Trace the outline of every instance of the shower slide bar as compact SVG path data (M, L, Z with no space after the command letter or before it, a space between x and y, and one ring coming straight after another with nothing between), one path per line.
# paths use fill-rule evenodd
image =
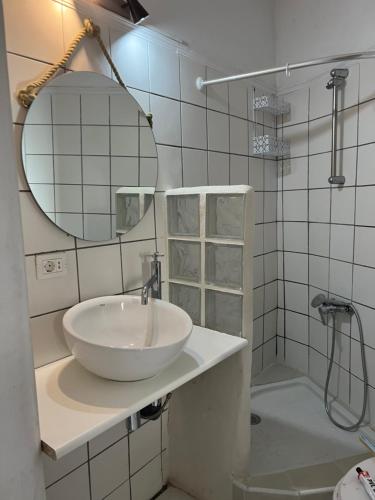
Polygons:
M371 58L375 58L375 50L369 51L348 53L335 55L307 61L291 64L287 64L284 66L277 67L246 73L209 80L205 80L201 77L196 78L196 85L199 90L201 90L205 87L216 84L220 84L230 82L267 75L279 73L285 73L288 77L292 70L332 63L354 60Z

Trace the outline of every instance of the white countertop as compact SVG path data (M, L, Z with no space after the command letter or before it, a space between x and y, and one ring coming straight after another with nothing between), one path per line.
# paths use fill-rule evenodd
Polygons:
M103 379L89 372L79 365L71 356L35 370L39 414L40 430L43 450L54 459L60 458L166 394L174 390L245 347L248 343L245 339L194 326L192 334L181 356L169 367L153 378L135 382L119 382Z

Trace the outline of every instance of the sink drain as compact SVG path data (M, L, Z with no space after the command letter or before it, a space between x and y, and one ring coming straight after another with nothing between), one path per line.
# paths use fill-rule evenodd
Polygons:
M254 413L251 413L251 426L260 424L261 422L261 417L258 415Z

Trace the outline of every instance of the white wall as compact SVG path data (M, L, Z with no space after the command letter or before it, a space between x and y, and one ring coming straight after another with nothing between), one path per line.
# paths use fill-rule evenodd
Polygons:
M371 0L275 0L275 55L277 64L280 65L317 58L344 52L362 51L375 47L375 42L373 34L375 14L375 3ZM320 66L315 69L307 71L303 70L294 71L291 79L280 76L277 81L282 88L298 83L314 75L319 74L325 71L324 66Z
M0 194L0 230L1 234L0 255L0 434L1 451L0 456L0 497L9 500L17 500L21 499L40 500L44 499L44 492L34 379L33 372L31 344L28 324L27 301L20 217L14 154L12 144L10 107L5 46L3 34L3 22L2 5L0 1L0 65L2 69L0 79L0 142L1 158L0 165L1 171Z

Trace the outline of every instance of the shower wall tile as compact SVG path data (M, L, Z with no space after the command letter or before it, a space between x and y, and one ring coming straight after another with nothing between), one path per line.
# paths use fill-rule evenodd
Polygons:
M326 117L320 118L309 122L309 154L315 154L330 151L331 147L331 120L330 116Z
M180 106L179 102L174 100L152 94L150 96L150 108L153 115L153 130L155 137L157 143L173 146L181 146L181 125Z
M354 262L358 264L371 267L375 267L375 228L365 227L355 227L355 241L354 258Z
M248 88L244 82L239 81L237 82L229 82L229 115L240 117L246 119L248 118Z
M219 153L208 151L208 185L229 185L229 155L225 153Z
M375 198L373 195L373 187L358 187L356 194L356 218L355 223L358 225L371 226L375 226L375 218L373 214L375 213Z
M280 251L279 267L283 265L284 275L279 272L280 283L279 296L280 317L287 315L286 321L285 362L306 372L308 361L310 375L319 385L324 385L327 369L329 347L332 331L321 323L318 311L308 304L318 292L355 302L363 323L368 365L372 366L375 355L372 331L375 314L374 288L375 278L375 238L373 234L375 206L374 195L375 174L373 170L375 107L370 83L374 74L375 66L373 62L367 61L351 67L344 94L339 104L339 148L346 148L337 151L337 159L342 173L346 179L345 185L341 188L328 185L331 160L331 116L332 94L325 89L329 75L309 81L303 88L289 94L292 105L291 117L283 117L283 122L279 123L279 134L291 133L288 125L301 119L307 122L309 131L306 173L298 169L301 158L283 161L282 180L278 186L280 194L278 211ZM335 363L332 378L338 389L335 395L358 414L362 404L362 378L358 326L354 318L342 317L337 323L338 335ZM302 193L303 188L308 195L308 223L303 231L303 222L296 222L303 212L296 193ZM309 323L294 329L290 317L302 312L304 307ZM310 293L302 301L302 287L307 285ZM282 334L281 324L278 329L278 335ZM303 93L311 100L301 98ZM285 290L285 302L281 300ZM284 341L279 345L284 348ZM306 348L309 354L307 361Z
M203 108L189 104L183 103L181 105L181 110L182 144L185 147L197 148L202 149L207 149L207 131L206 110Z
M301 189L307 189L308 173L308 157L303 157L301 158L287 159L282 162L282 166L283 184L284 190Z
M359 185L375 184L375 170L372 163L375 153L375 143L365 145L358 147L358 163L357 170L358 174L357 183Z
M211 150L223 152L229 152L229 122L228 115L209 110L208 109L207 115L208 137L208 149Z
M223 113L228 113L229 107L228 99L229 100L228 84L224 84L220 85L207 87L207 107L210 109L222 112ZM206 74L208 80L213 79L220 78L226 76L213 69L208 67Z
M200 90L196 88L195 80L191 75L199 75L204 79L206 75L206 68L201 64L184 56L180 56L180 69L181 91L181 101L187 102L205 107L206 105L206 89Z
M308 123L295 124L297 125L286 126L283 130L283 139L289 141L290 141L290 157L297 157L306 156L308 153Z
M169 97L176 99L180 99L179 66L179 60L177 52L174 48L168 47L164 45L154 44L149 43L149 57L150 91L153 93ZM163 67L163 71L159 70Z
M111 45L111 55L120 73L123 77L126 85L145 91L149 91L149 73L148 50L148 45L147 41L125 30L121 31L117 29L110 29Z

